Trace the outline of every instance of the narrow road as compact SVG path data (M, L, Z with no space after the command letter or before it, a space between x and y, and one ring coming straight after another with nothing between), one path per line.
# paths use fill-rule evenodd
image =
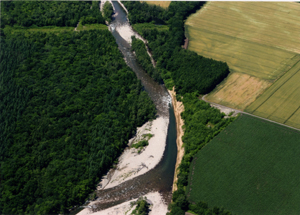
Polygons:
M245 112L237 109L235 109L225 106L215 103L211 102L206 100L205 98L207 94L205 95L204 95L201 99L206 102L217 107L224 108L230 109L235 112L238 113L244 114L254 117L267 121L280 125L286 127L299 131L300 131L300 129L295 128L278 122L274 121L261 117Z

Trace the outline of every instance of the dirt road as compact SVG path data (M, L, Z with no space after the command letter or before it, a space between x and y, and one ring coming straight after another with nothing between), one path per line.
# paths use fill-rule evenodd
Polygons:
M204 95L201 99L206 102L211 104L211 106L213 106L221 110L221 111L225 109L228 109L232 111L230 112L234 112L235 115L239 113L249 115L253 117L254 117L267 121L280 125L286 127L299 131L300 131L300 129L295 128L281 123L279 123L275 121L270 120L265 118L254 115L240 110L235 109L228 107L215 103L208 101L205 99L206 95Z

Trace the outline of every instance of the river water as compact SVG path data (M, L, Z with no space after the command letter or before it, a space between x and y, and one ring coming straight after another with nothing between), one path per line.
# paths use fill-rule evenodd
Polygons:
M170 203L172 195L172 187L174 175L177 154L176 135L176 122L173 109L171 105L171 98L166 88L153 80L141 67L137 62L135 55L131 50L131 46L121 37L119 33L115 30L117 26L129 25L126 14L118 2L112 1L115 11L115 15L109 27L112 33L115 38L119 48L122 53L127 64L135 73L137 77L141 81L144 88L156 106L159 116L165 117L169 117L169 123L166 146L163 157L159 163L155 168L144 174L110 189L96 191L100 201L94 205L97 207L92 210L97 211L105 209L129 200L137 198L150 192L158 191L163 197L166 204Z

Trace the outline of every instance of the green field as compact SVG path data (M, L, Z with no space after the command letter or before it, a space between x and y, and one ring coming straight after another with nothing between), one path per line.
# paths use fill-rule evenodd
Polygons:
M292 66L289 71L278 80L259 97L256 101L246 108L246 111L259 116L292 126L300 129L300 87L299 83L300 77L300 61Z
M217 136L201 150L197 154L192 162L187 191L188 197L191 202L205 201L210 205L222 206L234 214L261 214L265 215L272 214L300 214L300 170L300 132L272 123L248 116L242 115Z

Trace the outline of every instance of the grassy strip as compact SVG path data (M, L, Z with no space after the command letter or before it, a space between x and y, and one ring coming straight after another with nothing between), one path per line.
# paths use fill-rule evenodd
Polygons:
M132 26L134 30L138 32L138 33L144 37L144 33L145 31L154 30L154 29L158 31L168 31L169 29L170 28L166 25L156 25L153 23L140 23L136 24L133 24Z
M61 27L53 26L33 27L27 27L29 28L23 27L12 27L7 25L3 30L4 34L6 35L24 32L27 37L31 32L56 33L55 34L66 32L70 32L74 31L74 27ZM107 26L102 24L90 24L82 25L81 21L78 25L77 29L78 31L89 30L107 30Z
M23 33L27 36L32 32L37 32L50 33L54 33L56 34L64 32L69 32L74 31L74 27L62 27L52 26L34 27L27 27L29 28L23 27L12 27L7 25L3 30L4 34L7 35L19 33Z
M77 28L78 31L87 30L106 30L108 29L106 25L100 24L88 24L82 25L81 22L80 22Z

